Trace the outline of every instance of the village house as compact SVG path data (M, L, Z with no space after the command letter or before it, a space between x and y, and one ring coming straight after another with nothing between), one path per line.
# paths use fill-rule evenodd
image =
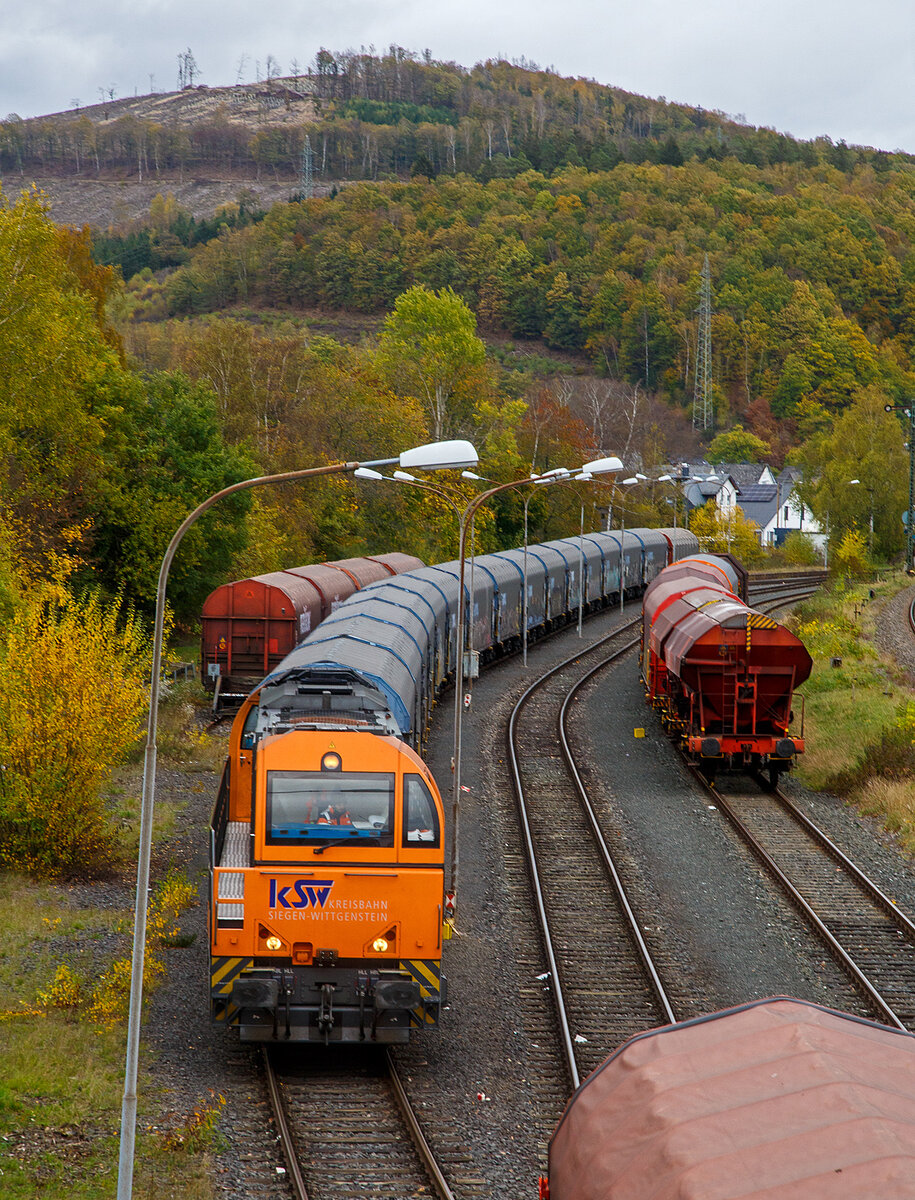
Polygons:
M727 515L739 508L745 518L757 525L761 543L768 547L781 546L790 532L797 531L808 535L820 553L825 555L827 537L808 507L804 505L797 493L797 487L802 478L802 472L796 467L787 467L777 476L767 464L751 463L725 463L714 466L706 462L680 464L679 477L687 512L713 499L722 514Z

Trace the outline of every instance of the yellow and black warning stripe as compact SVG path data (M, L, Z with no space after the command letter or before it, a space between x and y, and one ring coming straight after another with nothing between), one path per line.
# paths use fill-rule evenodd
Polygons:
M211 957L211 1017L218 1023L232 1024L239 1012L238 1006L233 1003L230 998L233 983L241 974L253 964L253 957Z
M752 629L774 629L778 627L778 622L772 618L763 614L750 610L747 614L746 637L746 647L748 651L751 647Z
M399 965L400 969L409 973L420 986L420 993L423 1000L439 1001L441 990L441 960L400 960ZM436 1024L437 1018L421 1005L412 1011L413 1025Z
M211 995L216 996L226 996L230 994L233 982L245 971L253 965L253 957L211 957Z
M747 622L748 628L767 629L774 629L778 627L778 622L771 617L754 611L749 611L747 615Z

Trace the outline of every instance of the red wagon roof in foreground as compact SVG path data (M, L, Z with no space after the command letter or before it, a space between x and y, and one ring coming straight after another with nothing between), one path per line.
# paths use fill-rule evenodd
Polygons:
M644 1034L628 1042L589 1077L572 1098L550 1144L550 1200L740 1200L899 1200L915 1196L915 1037L801 1001L777 998Z

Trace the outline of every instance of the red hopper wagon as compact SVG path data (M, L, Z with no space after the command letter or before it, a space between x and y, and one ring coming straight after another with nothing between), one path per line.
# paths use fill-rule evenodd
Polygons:
M808 678L813 663L800 640L776 620L746 605L746 571L732 556L694 555L665 568L648 587L644 595L641 664L648 702L658 710L666 726L678 735L688 756L711 779L718 769L768 769L773 784L804 747L803 738L792 733L792 701L795 688Z

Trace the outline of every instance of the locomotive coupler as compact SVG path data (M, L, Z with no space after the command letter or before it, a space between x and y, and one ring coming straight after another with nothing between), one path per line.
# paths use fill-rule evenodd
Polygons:
M323 983L321 987L321 1004L317 1020L318 1027L324 1037L325 1044L329 1044L329 1035L334 1024L333 1003L333 994L336 986L331 983Z

